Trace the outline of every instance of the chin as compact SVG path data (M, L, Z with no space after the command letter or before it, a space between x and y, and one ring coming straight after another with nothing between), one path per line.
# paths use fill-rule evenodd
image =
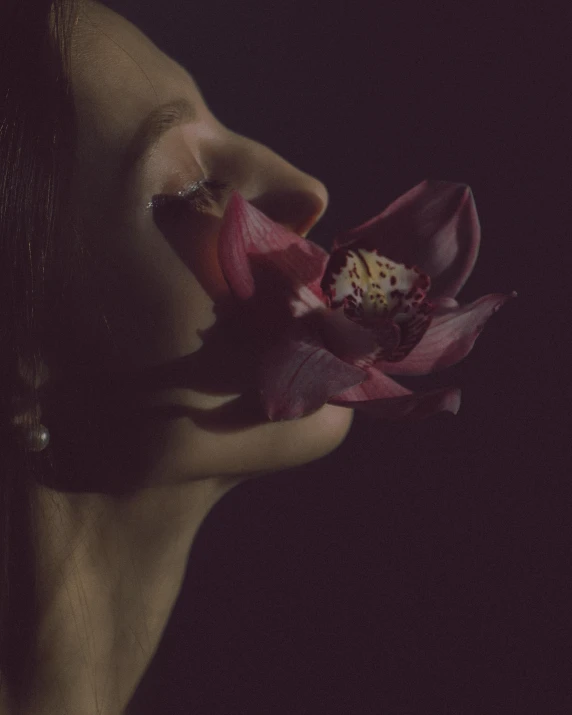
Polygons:
M299 421L298 429L304 433L304 443L308 445L308 453L309 460L320 458L328 454L339 446L345 440L353 421L354 409L330 405L325 405L315 413Z
M256 448L251 454L253 467L256 463L258 473L271 472L298 466L320 459L336 449L344 441L352 425L354 410L347 408L329 405L325 405L314 413L306 417L295 420L268 423L257 428L258 432L254 441Z
M214 478L235 479L239 482L249 478L306 464L326 456L341 444L349 432L353 419L353 409L336 406L326 405L310 415L296 420L259 423L236 429L219 430L205 425L200 426L187 415L162 422L161 429L156 422L152 433L147 433L144 450L147 476L152 483L181 483Z

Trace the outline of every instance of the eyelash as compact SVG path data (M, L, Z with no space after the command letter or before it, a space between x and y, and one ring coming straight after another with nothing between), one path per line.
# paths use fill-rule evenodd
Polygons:
M230 188L230 184L216 179L201 179L175 194L161 194L154 196L148 206L148 208L158 209L169 206L185 204L194 210L200 212L210 208L213 202L220 201L223 197L226 191Z

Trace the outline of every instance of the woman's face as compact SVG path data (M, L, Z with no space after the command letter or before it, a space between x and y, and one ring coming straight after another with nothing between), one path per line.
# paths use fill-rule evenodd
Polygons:
M79 147L74 188L81 229L88 243L93 272L90 283L78 285L78 307L95 294L103 308L109 333L88 322L89 310L78 309L74 327L77 337L96 334L98 366L117 372L161 375L159 382L150 381L137 399L150 418L141 428L140 450L147 479L174 482L217 476L256 473L293 466L319 458L338 446L349 430L353 413L349 409L327 405L310 416L294 421L271 423L252 408L248 368L232 334L237 322L226 332L219 308L230 298L217 261L217 233L228 193L219 191L206 213L174 204L160 210L150 205L154 195L175 194L202 179L224 182L277 222L304 236L327 208L326 187L262 145L228 130L209 111L192 77L123 17L90 0L85 0L74 32L72 77L79 125Z

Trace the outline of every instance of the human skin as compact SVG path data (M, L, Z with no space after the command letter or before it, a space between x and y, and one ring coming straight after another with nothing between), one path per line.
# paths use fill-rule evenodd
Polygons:
M71 491L37 485L35 492L35 523L38 546L38 633L27 701L19 704L23 712L39 715L56 712L108 715L123 713L155 651L182 584L194 535L212 507L227 491L247 478L313 461L334 450L345 438L354 415L351 409L327 405L303 419L272 423L254 410L247 366L229 378L223 366L242 360L217 327L220 306L229 296L216 256L217 229L226 203L224 197L205 215L189 216L159 225L149 203L154 194L174 193L204 176L227 182L267 216L304 236L326 209L327 193L322 183L297 169L263 145L229 131L210 113L192 77L123 17L90 0L83 3L74 31L72 77L79 124L79 146L74 189L83 234L95 266L92 285L79 285L73 335L96 335L97 360L108 372L171 375L168 381L150 385L128 403L136 427L120 435L138 455L136 474L123 474L112 453L88 454L76 465L78 480L96 464L103 482L130 485L117 495L98 489ZM168 130L137 170L125 172L121 157L143 118L158 104L180 96L187 97L196 109L196 121ZM92 289L101 294L114 342L82 312ZM47 373L58 375L58 355L54 352L48 358ZM172 365L189 365L185 380ZM216 362L221 349L231 361Z

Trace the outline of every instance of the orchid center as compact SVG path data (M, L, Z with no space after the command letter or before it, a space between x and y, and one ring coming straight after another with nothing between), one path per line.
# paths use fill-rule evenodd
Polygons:
M377 360L382 359L395 361L403 359L420 340L431 322L432 305L426 298L430 285L430 278L418 268L395 262L379 253L376 249L339 250L332 255L322 282L322 288L332 309L343 307L345 315L353 321L374 330L378 336L379 347L371 358Z
M347 316L359 322L375 322L380 318L390 318L398 324L411 318L424 300L430 285L430 278L417 268L394 262L375 250L358 249L345 251L344 260L338 260L342 265L325 278L325 292L329 296L332 309L343 305Z

